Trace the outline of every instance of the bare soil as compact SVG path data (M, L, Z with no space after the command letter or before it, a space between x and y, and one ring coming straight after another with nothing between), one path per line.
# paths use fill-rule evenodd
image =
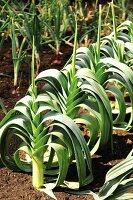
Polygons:
M89 185L81 190L91 190L98 193L100 187L103 185L106 172L113 166L125 158L132 148L133 144L133 132L126 132L118 130L113 133L114 152L111 152L107 150L100 152L93 156L92 160L94 176L94 181ZM0 96L2 99L7 109L10 110L20 98L24 96L28 88L29 84L30 70L27 64L23 63L20 74L19 83L19 88L17 89L17 93L13 94L13 66L11 52L11 44L7 41L4 46L0 52ZM0 200L48 200L52 199L44 193L40 192L33 188L31 181L31 174L21 173L15 172L10 170L5 167L0 167ZM44 47L41 52L41 64L40 71L51 68L57 68L61 69L69 58L72 53L72 48L64 45L60 48L63 54L60 58L62 63L59 65L52 64L55 58L54 52L48 47ZM67 193L61 188L58 188L53 191L58 200L92 200L93 198L89 195L75 195ZM4 117L4 113L0 107L0 121ZM73 170L69 175L73 175Z

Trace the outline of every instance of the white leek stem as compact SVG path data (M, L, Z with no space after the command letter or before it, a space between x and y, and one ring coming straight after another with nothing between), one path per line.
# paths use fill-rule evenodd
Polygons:
M32 159L32 183L34 187L38 189L39 188L43 186L44 181L44 177L43 162L43 158L39 158L35 157Z

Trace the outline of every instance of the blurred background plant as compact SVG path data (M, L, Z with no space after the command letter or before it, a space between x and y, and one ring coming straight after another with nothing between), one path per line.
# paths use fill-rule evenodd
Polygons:
M39 70L40 64L40 51L44 44L48 45L54 50L55 54L55 60L52 60L53 64L61 64L60 56L62 55L61 49L61 45L65 43L73 47L74 35L74 14L77 14L78 30L78 46L85 46L87 47L96 40L97 37L98 5L102 1L92 1L88 2L84 0L69 1L63 0L58 1L56 0L43 0L34 2L34 1L8 1L2 0L0 3L0 50L4 43L5 39L9 39L9 35L11 37L10 24L13 25L10 14L12 10L12 17L15 17L14 21L14 31L16 35L16 39L21 36L21 41L26 37L25 47L25 51L31 49L32 43L32 26L36 29L35 45L36 69L36 73L37 75ZM130 6L132 3L130 0L126 1L119 0L116 5L115 9L116 27L120 24L126 19L132 19L132 7ZM110 3L104 1L102 8L102 21L101 36L109 35L113 27L112 22L111 9ZM31 51L28 51L28 53L31 58ZM18 62L22 59L17 58L17 64ZM35 10L35 16L33 16L33 10ZM13 58L14 62L16 59ZM14 38L13 36L11 40ZM21 54L17 54L18 56ZM21 44L18 45L21 46Z
M51 15L50 21L46 20L44 20L44 27L46 31L46 26L49 33L49 37L44 37L44 43L46 43L55 51L56 57L54 61L53 60L53 64L60 64L61 62L59 57L62 53L60 49L62 43L66 33L67 29L69 25L67 16L66 15L64 7L66 4L66 0L58 1L53 0L53 1L50 8L50 17Z

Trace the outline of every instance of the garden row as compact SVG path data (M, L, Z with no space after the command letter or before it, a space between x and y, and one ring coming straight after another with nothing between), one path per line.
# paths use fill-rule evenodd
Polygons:
M75 27L74 43L73 54L61 71L54 69L46 70L40 73L34 79L35 69L35 61L37 61L36 52L36 29L32 28L33 32L31 39L32 53L31 78L31 85L28 90L27 95L18 101L13 109L9 111L0 123L0 156L2 164L13 170L28 172L32 172L32 182L34 187L45 192L54 198L56 198L51 190L57 187L69 188L75 190L87 185L93 181L92 159L92 155L100 149L109 149L113 152L113 147L112 130L117 128L130 131L133 127L133 73L132 69L133 63L133 22L126 21L116 28L113 2L111 4L113 23L113 32L108 36L101 38L101 6L99 6L99 22L98 27L97 42L92 44L88 47L82 47L77 49L78 30L76 16L74 21ZM123 194L133 187L133 178L126 177L133 172L133 151L131 151L125 160L121 162L114 167L107 173L104 186L100 191L98 195L93 193L94 199L114 199L120 198L131 199L133 195L129 193ZM75 167L75 180L71 180L67 175L73 164ZM88 135L84 138L84 134L80 129L80 125L84 125L88 130ZM15 137L16 145L13 152L10 149L10 145ZM36 10L33 8L33 24L36 25Z

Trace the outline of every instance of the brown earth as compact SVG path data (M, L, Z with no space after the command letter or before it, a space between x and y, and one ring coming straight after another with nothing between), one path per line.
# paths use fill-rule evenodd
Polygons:
M94 181L89 185L82 189L84 190L91 190L98 193L100 187L103 185L106 172L113 166L125 158L132 148L133 144L133 132L128 132L120 131L116 130L118 131L114 131L113 137L114 149L113 153L107 151L103 151L96 154L92 159L93 168L94 176ZM19 88L16 94L12 94L13 92L13 65L11 57L11 47L9 43L5 41L4 48L0 51L0 96L4 103L7 110L10 110L20 98L24 96L26 92L29 85L29 67L24 63L21 68L19 83ZM48 200L52 199L44 193L38 191L32 187L31 178L31 174L22 173L14 172L10 170L5 167L0 167L0 200ZM70 56L72 52L72 48L67 46L62 46L61 48L62 52L64 52L60 59L61 59L61 63L59 66L51 64L55 58L54 52L49 48L45 46L41 54L41 71L50 68L62 68ZM74 195L65 192L60 188L54 190L55 195L58 200L92 200L93 198L89 195ZM0 107L0 120L3 118L4 114ZM4 76L4 75L8 75L8 77Z

